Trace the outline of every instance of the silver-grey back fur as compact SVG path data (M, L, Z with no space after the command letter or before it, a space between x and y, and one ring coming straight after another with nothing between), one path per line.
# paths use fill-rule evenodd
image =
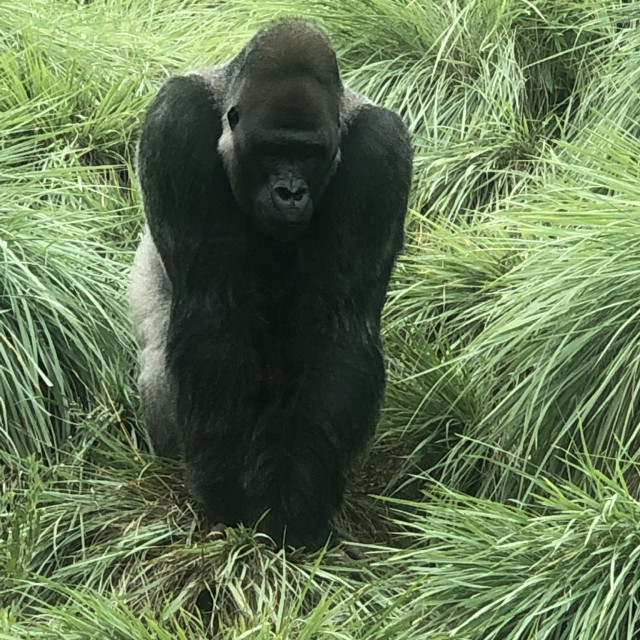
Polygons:
M138 380L138 385L148 427L155 431L150 434L154 443L162 442L157 448L165 455L170 455L173 447L173 456L178 456L177 442L163 442L167 434L175 433L176 411L175 402L175 393L165 359L172 295L172 287L160 257L149 232L146 228L136 253L131 275L130 298L131 318L135 337L140 349L140 374Z

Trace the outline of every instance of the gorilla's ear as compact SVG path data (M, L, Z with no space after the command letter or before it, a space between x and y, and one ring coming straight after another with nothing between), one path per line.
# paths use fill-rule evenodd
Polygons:
M162 88L149 107L143 123L138 152L138 170L147 221L154 241L172 281L184 271L185 265L193 254L206 255L207 240L215 236L215 212L229 211L234 205L227 177L217 151L217 143L222 131L221 111L202 76L190 75L171 78Z

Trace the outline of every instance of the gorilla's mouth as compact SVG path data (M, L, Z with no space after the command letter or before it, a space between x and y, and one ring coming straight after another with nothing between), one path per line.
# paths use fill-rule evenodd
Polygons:
M275 218L268 216L260 216L260 221L262 229L271 237L276 240L289 242L294 241L304 235L309 226L309 218L298 220L283 220L279 218Z
M312 212L312 207L310 201L304 209L298 209L294 207L272 207L259 204L256 208L256 217L259 225L266 234L274 239L281 241L294 241L302 236L308 230Z

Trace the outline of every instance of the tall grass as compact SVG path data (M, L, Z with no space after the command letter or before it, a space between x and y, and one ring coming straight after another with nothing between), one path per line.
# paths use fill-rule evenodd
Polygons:
M640 634L638 423L640 256L636 241L640 203L640 13L637 3L612 0L493 0L200 1L30 0L0 6L0 336L0 640L55 638L270 638L522 640L635 640ZM146 106L166 77L233 56L262 22L285 13L315 17L329 29L349 85L401 112L411 129L416 155L405 252L397 265L384 317L389 376L387 399L375 443L351 486L341 524L363 546L365 561L348 561L341 549L281 554L247 529L211 532L183 488L177 466L151 457L137 414L134 352L126 311L127 273L143 220L132 169L138 126Z

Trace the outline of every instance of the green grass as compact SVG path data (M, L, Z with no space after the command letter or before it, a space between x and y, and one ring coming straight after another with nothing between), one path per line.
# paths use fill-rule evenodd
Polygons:
M0 4L0 448L0 640L217 638L278 639L634 640L640 636L640 479L638 470L640 351L640 10L637 3L618 0L450 0L200 1L29 0ZM139 123L149 100L169 75L227 59L267 20L286 13L317 17L331 34L348 84L402 113L414 136L414 181L405 252L397 265L384 315L389 381L384 412L375 440L349 491L340 524L363 546L365 561L348 561L341 550L279 554L251 530L211 533L186 493L177 466L150 456L135 389L135 353L127 316L127 274L142 225L140 201L132 169Z

